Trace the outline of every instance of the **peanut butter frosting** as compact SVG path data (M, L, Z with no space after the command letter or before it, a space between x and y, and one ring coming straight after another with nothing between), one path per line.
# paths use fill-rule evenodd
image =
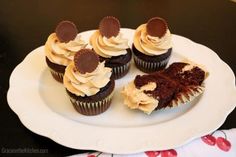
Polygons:
M129 48L128 43L128 39L123 38L123 36L121 32L115 37L113 36L109 38L106 37L101 35L101 34L98 30L93 33L93 34L90 38L90 43L92 46L95 52L100 56L106 58L110 58L114 56L118 56L127 54L126 48L127 49Z
M56 37L56 33L52 33L48 38L45 45L45 52L48 59L52 62L56 64L67 66L72 60L73 62L74 54L81 49L86 47L87 45L81 38L81 36L77 36L75 39L70 41L66 43L64 42L60 42L57 36Z
M146 55L151 56L159 55L164 53L168 51L172 46L172 39L171 41L172 36L169 29L168 28L164 36L160 38L158 37L150 36L147 32L146 24L142 24L136 29L134 37L134 44L135 48Z
M121 93L123 94L124 98L124 104L128 106L129 108L134 109L138 109L148 114L149 114L157 107L159 102L158 99L156 99L152 97L145 93L143 92L146 91L152 91L156 88L156 84L155 82L151 82L141 87L140 89L136 88L136 87L133 81L128 84L128 85L124 87Z
M89 73L82 74L78 71L77 71L75 67L74 62L71 62L67 67L65 71L65 73L63 81L65 88L75 95L83 97L86 96L90 96L94 95L99 92L101 88L105 87L110 80L111 74L111 68L105 67L105 62L99 63L97 67L93 72Z

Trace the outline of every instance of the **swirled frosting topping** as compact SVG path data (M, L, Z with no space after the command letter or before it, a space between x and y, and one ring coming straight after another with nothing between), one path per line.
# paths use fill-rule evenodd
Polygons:
M159 18L154 18L150 20L149 21L147 24L143 24L138 27L135 32L134 39L134 44L135 48L146 55L152 56L157 55L159 55L165 53L168 49L172 47L172 39L171 41L172 36L167 26L168 25L163 24L159 21L164 20Z
M90 40L90 42L93 47L93 48L98 55L103 57L106 58L110 58L114 56L118 56L127 54L126 48L127 49L129 48L128 43L128 39L124 39L121 33L120 33L115 37L108 38L104 36L101 35L99 31L95 31L91 37Z
M77 36L78 31L76 26L73 22L69 21L61 21L57 26L55 30L55 33L50 34L50 35L47 40L45 46L45 52L48 59L52 62L57 64L66 66L73 60L74 56L75 53L81 49L86 47L87 44L81 39L81 36Z
M136 88L136 87L133 81L131 82L123 88L122 93L124 97L124 104L128 106L129 108L133 109L137 109L141 110L146 113L149 114L157 107L159 102L158 99L156 99L145 93L145 91L152 91L156 88L156 84L155 82L151 82L141 87L140 89Z
M45 45L45 51L47 58L52 62L61 65L67 66L73 60L75 53L81 49L85 48L87 45L84 40L81 39L81 36L76 36L76 38L66 43L64 42L60 42L60 41L57 36L56 33L52 33L48 38Z
M107 16L102 19L99 25L99 30L95 31L91 37L90 38L90 43L97 54L102 57L106 58L110 58L114 56L118 56L127 54L126 48L127 49L129 48L128 43L128 39L125 39L120 31L120 25L119 20L114 17L110 16Z
M101 88L105 87L110 80L111 74L111 68L105 67L105 62L100 63L100 62L91 55L91 51L96 55L92 50L84 49L86 50L80 50L75 56L74 62L71 62L67 67L65 71L65 74L63 80L65 88L75 95L84 97L85 96L90 96L94 95L99 92ZM91 69L92 68L88 67L90 64L89 60L92 62L98 62L93 64L98 66L92 71L88 73ZM78 62L82 60L86 60L88 62L83 62L83 63L88 65L83 66L79 63ZM91 58L96 60L92 61ZM83 71L83 73L80 72Z

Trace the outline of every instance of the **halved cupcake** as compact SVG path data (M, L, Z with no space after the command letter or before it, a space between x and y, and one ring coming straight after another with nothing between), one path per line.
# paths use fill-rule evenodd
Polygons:
M90 43L92 46L95 52L99 55L100 61L105 61L105 65L112 68L112 74L116 80L117 79L120 78L127 74L130 66L130 63L132 56L131 50L128 45L128 39L125 39L120 31L120 23L118 19L114 17L110 16L108 16L103 18L100 22L98 31L97 29L90 38Z
M176 62L171 65L165 70L141 76L139 75L135 77L134 81L130 82L129 84L125 86L122 92L124 96L124 104L128 106L129 108L134 109L138 109L148 114L155 110L164 108L168 107L172 107L181 105L191 101L198 96L203 93L204 89L203 82L208 73L198 66L187 63L180 62Z
M172 36L168 27L167 22L163 19L159 17L154 17L149 20L146 24L143 24L138 27L135 32L132 48L133 51L135 64L137 68L144 72L148 73L153 72L164 69L166 66L168 62L171 55L172 49Z
M111 78L112 73L112 69L105 66L105 62L99 62L99 58L97 54L93 50L87 49L82 49L76 53L74 58L74 62L71 62L66 68L63 82L71 102L75 108L78 112L84 115L96 115L106 111L110 106L113 94L115 83L114 79Z
M78 31L75 25L75 24L70 21L61 21L57 26L55 32L55 33L50 34L46 42L45 47L46 62L49 68L54 79L60 82L63 82L63 77L65 70L66 67L72 60L73 62L74 54L81 49L86 47L87 44L81 38L81 36L77 36Z

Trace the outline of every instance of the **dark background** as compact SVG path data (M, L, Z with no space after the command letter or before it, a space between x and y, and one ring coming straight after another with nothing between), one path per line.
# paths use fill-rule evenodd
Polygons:
M203 44L215 51L232 69L236 73L236 53L235 49L236 43L236 4L228 0L172 0L126 0L122 1L114 0L62 0L64 1L54 0L47 1L39 0L1 0L0 4L0 93L0 149L6 148L10 149L23 148L45 149L49 152L42 154L0 154L0 156L60 156L71 155L76 153L85 152L64 147L47 138L35 134L31 132L22 125L16 114L10 109L6 100L6 96L9 85L9 77L14 67L22 61L26 55L34 49L44 44L50 33L54 32L55 26L62 20L71 20L76 24L80 32L92 29L96 29L101 18L108 15L116 16L120 20L122 27L135 28L146 21L151 17L158 16L165 18L168 22L170 29L172 33L184 36L191 39L196 42ZM236 127L236 111L234 110L228 117L220 129L228 129Z

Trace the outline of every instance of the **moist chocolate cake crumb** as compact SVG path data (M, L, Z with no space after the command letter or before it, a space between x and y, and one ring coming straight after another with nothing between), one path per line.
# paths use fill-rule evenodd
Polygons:
M135 85L138 89L147 84L150 82L152 82L156 83L156 88L152 91L145 91L143 92L153 97L154 98L159 100L158 108L162 108L167 106L174 97L179 90L179 83L176 82L167 77L161 73L160 72L156 72L149 75L145 75L141 76L139 75L135 77L134 83Z
M165 75L185 86L192 85L198 86L201 85L205 77L205 72L203 70L196 66L191 69L192 70L183 71L182 73L182 69L187 65L189 65L188 63L176 62L171 65L166 69L163 71L164 75Z
M189 63L184 63L179 62L171 64L167 69L157 72L141 76L137 75L134 81L135 86L139 89L143 86L151 82L157 83L156 84L156 88L152 91L145 91L143 92L151 96L159 101L158 106L156 109L164 108L170 105L170 102L173 100L181 99L181 96L184 95L188 98L190 93L191 95L191 91L197 91L198 87L201 86L202 83L205 77L205 72L201 69L198 67L193 67L193 68L189 70L183 71L181 70Z

